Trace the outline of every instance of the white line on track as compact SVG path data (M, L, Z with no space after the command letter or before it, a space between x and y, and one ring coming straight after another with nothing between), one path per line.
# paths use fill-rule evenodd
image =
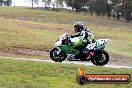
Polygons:
M86 62L80 61L64 61L61 63L70 64L76 64L83 65L94 66L96 66L91 63L89 63L85 61ZM51 60L46 60L34 59L20 58L14 58L17 60L23 60L32 61L45 62L53 62L51 63L55 62ZM132 67L128 66L124 66L110 65L104 65L103 67L116 68L132 68Z

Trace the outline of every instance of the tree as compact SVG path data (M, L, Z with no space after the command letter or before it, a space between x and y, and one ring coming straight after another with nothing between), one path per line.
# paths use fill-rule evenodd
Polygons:
M65 0L55 0L55 2L56 2L60 5L62 5L64 1Z
M63 0L65 1L67 6L71 7L73 11L73 1L75 0Z
M12 2L12 0L6 0L7 7L8 6L10 6Z
M114 19L116 17L119 21L120 17L125 17L127 21L131 20L132 18L132 0L56 0L58 2L56 3L62 4L63 1L64 1L67 6L72 8L73 11L75 8L76 12L81 11L84 9L85 9L91 12L91 15L92 17L92 13L95 12L96 12L97 16L102 16L100 15L104 16L106 12L108 14L108 18L109 17L113 14Z
M81 10L84 5L85 7L85 3L84 2L88 1L86 0L63 0L66 2L67 6L72 7L72 11L74 8L76 11L77 12Z
M55 2L57 5L58 6L62 7L63 8L64 7L63 2L64 4L64 0L55 0Z
M116 13L117 16L120 15L126 18L127 21L131 20L132 8L132 0L111 0L112 2L113 7L114 5L114 15ZM118 16L117 19L119 19Z
M127 18L125 19L129 22L131 19L132 21L132 0L110 0L111 2L111 8L109 8L114 10L114 17L115 19L115 15L118 20L119 20L121 16ZM110 11L111 11L111 10L110 9Z
M12 0L2 0L3 2L2 3L6 6L10 6L12 2Z
M0 6L2 6L3 0L0 0Z
M33 9L34 7L34 3L38 4L39 2L39 0L28 0L28 2L31 2L32 6Z
M114 18L117 16L118 21L120 18L121 13L120 15L121 11L121 6L122 0L111 0L111 5L113 12L113 14L112 14Z
M91 13L91 17L92 16L95 4L94 0L89 0L89 2L87 2L87 4Z
M34 4L33 0L31 0L32 4L32 9L34 7L33 2Z
M44 2L45 7L49 7L51 3L51 0L42 0L43 4Z
M123 16L125 16L127 21L129 22L131 20L132 8L132 1L130 0L122 0L122 8Z
M94 0L94 2L92 2L92 9L94 9L94 11L95 11L97 16L101 16L101 13L103 15L104 14L108 11L109 7L108 2L107 0ZM94 3L94 7L93 5Z

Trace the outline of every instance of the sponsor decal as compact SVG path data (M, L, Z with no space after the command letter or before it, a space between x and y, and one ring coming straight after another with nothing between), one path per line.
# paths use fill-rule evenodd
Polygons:
M83 69L81 65L78 69L78 73L76 77L76 80L78 84L82 85L88 83L94 83L101 84L99 83L103 84L101 83L108 84L113 84L118 83L125 84L130 83L131 79L131 76L128 74L86 74L84 69Z

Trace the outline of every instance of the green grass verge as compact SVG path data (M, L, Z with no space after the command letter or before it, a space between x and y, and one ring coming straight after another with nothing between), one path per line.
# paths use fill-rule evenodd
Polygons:
M0 87L3 88L72 88L70 87L77 88L131 88L132 84L132 82L128 84L89 84L82 86L76 83L76 79L77 69L79 66L79 65L66 64L58 63L51 63L39 62L25 61L21 61L12 59L2 58L1 56L0 61ZM111 68L97 67L87 66L83 66L87 73L94 74L131 74L132 76L132 69L117 69Z
M108 51L116 54L120 54L132 57L132 53L131 55L132 49L132 27L130 23L118 22L119 21L109 20L106 18L97 18L94 16L91 17L89 14L80 13L80 14L65 12L54 12L41 9L20 8L16 7L17 8L11 7L0 7L0 46L1 50L12 50L17 51L17 49L23 49L46 50L50 50L54 45L54 43L59 36L60 35L64 32L72 33L73 29L72 27L75 21L82 21L86 23L97 38L109 38L110 40L107 47L106 48ZM131 88L132 84L132 82L129 84L90 84L82 86L78 85L75 80L77 71L78 65L73 65L57 63L44 63L40 62L22 61L4 58L0 58L0 87L5 88L72 88L70 87L79 88ZM98 67L84 66L82 66L86 69L87 73L104 74L119 74L119 73L123 74L127 73L132 75L132 70L130 69L118 69Z
M0 43L1 41L0 46L0 47L13 48L13 47L15 48L16 47L21 48L25 48L40 49L44 49L50 47L51 47L51 46L54 42L58 36L57 34L59 33L55 32L54 32L51 30L45 29L47 30L42 30L40 29L39 31L39 28L25 27L23 26L26 26L22 24L25 23L23 22L13 23L16 22L17 22L17 21L2 20L0 23L0 38L1 36ZM26 23L29 25L28 22L25 22ZM31 24L34 25L36 24ZM6 27L5 25L6 23Z
M54 12L42 9L32 9L28 8L12 7L0 7L0 17L1 15L0 22L0 48L5 49L9 49L14 50L18 48L27 49L42 50L46 50L46 49L50 50L54 45L54 43L59 36L63 33L65 32L72 33L73 26L74 22L79 21L83 21L87 25L88 25L90 29L96 37L97 38L109 38L110 40L107 47L106 48L108 51L113 53L127 56L132 57L132 27L131 23L129 23L119 22L114 20L108 19L104 17L104 18L93 16L88 15L90 14L78 13L73 13L75 12L69 13L67 10L66 12L62 11L58 12Z

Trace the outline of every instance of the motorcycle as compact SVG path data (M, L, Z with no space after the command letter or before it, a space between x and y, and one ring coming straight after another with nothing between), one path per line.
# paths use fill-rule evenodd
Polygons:
M104 50L106 43L110 40L108 39L100 39L96 40L96 47L95 45L94 49L90 50L86 53L82 53L82 51L86 46L82 39L80 37L76 37L72 38L69 36L65 36L66 37L65 42L65 43L61 41L63 41L61 37L65 37L63 36L62 34L56 42L55 41L55 45L54 47L50 52L50 57L53 61L57 62L61 62L65 60L67 57L70 61L70 58L72 61L72 59L84 61L90 61L95 65L102 66L108 63L109 59L109 54ZM69 45L70 44L72 45Z

